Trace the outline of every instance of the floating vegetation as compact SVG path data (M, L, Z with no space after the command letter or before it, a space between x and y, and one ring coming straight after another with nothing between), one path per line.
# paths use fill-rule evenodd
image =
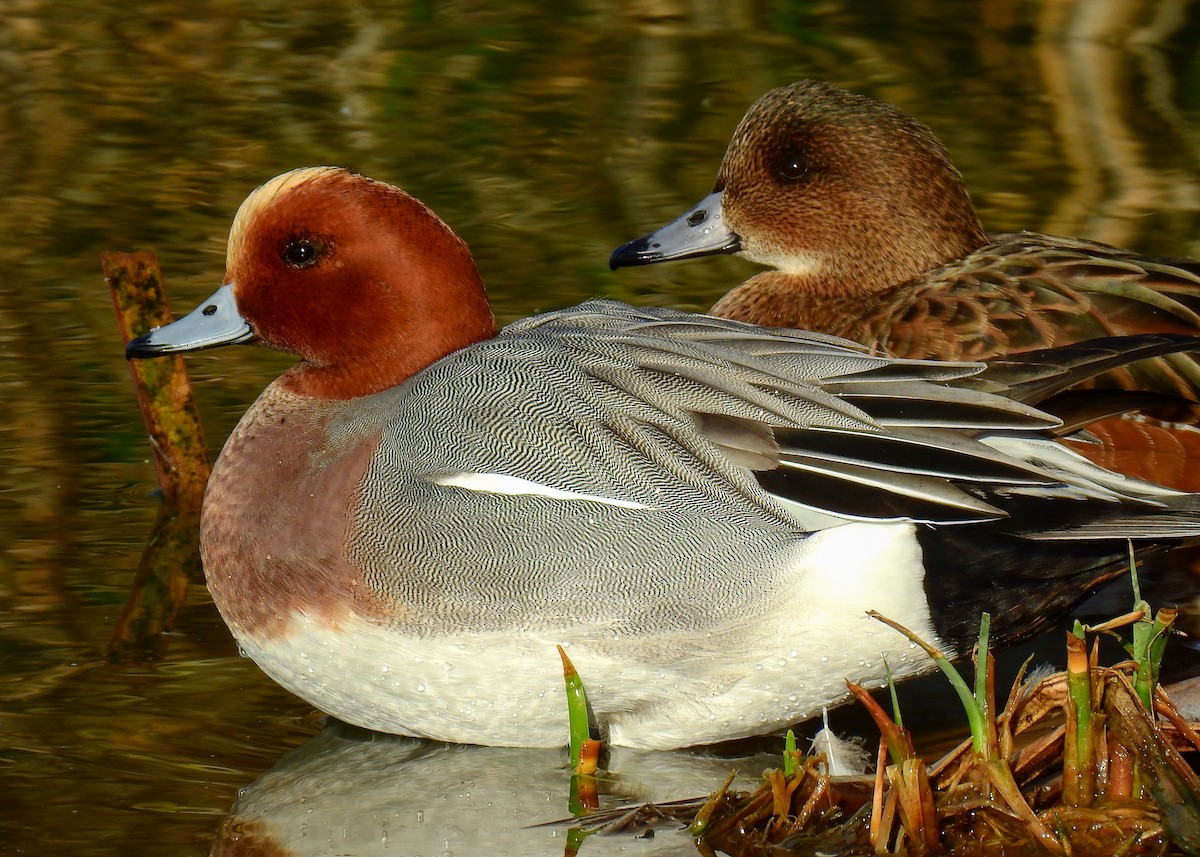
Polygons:
M733 776L709 798L597 811L584 806L575 822L578 845L587 833L630 833L669 820L689 825L700 854L751 857L821 854L854 855L882 854L1061 855L1200 855L1200 779L1182 753L1200 753L1200 737L1157 681L1167 638L1173 633L1176 612L1166 609L1154 612L1141 598L1134 575L1135 610L1095 628L1077 624L1067 636L1067 667L1056 674L1026 677L1026 662L1001 709L996 707L993 659L988 651L989 616L982 617L973 684L969 685L945 656L896 623L875 614L926 650L949 678L963 705L971 735L931 766L916 752L912 735L903 725L893 687L891 715L861 686L848 682L849 690L869 712L881 734L875 776L840 776L832 772L827 752L802 755L789 731L779 769L766 770L761 787L749 794L730 791ZM1098 637L1130 629L1125 645L1131 659L1113 666L1099 666ZM581 733L581 709L576 702L574 742ZM569 668L568 684L579 679Z
M1200 752L1200 738L1157 682L1164 648L1176 616L1173 610L1151 611L1137 593L1134 612L1093 629L1078 625L1067 637L1067 670L1026 682L1023 669L1001 710L995 708L993 659L987 653L988 616L982 617L974 686L970 688L944 656L896 624L876 615L920 644L949 677L963 703L972 737L929 767L915 752L912 738L895 711L890 717L862 687L850 683L850 691L867 709L881 731L879 763L867 794L860 793L865 779L845 780L826 773L822 755L809 758L792 774L767 771L761 788L748 795L720 794L704 808L697 823L699 851L704 855L873 854L1042 854L1079 855L1200 854L1200 780L1180 752ZM1098 666L1097 635L1132 625L1129 661L1110 667Z

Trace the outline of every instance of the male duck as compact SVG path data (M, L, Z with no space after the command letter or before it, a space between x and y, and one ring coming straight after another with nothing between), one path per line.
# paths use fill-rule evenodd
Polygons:
M129 343L128 356L139 358L244 342L285 350L302 358L263 392L234 430L214 467L202 514L202 553L211 595L243 651L283 686L338 718L372 729L457 742L538 746L564 743L564 708L556 643L564 646L589 685L595 713L613 743L664 749L761 733L799 720L846 696L844 679L879 682L887 664L898 677L926 671L931 663L895 632L865 615L875 608L951 652L968 652L980 610L994 610L997 636L1009 639L1043 626L1127 564L1125 535L1144 544L1200 534L1200 499L1103 471L1045 438L1058 421L1030 405L1083 375L1182 346L1163 337L1108 342L991 366L888 359L831 337L599 301L530 318L497 332L479 275L465 244L425 206L397 188L334 167L289 171L255 190L240 207L230 232L225 283L194 312Z
M725 296L710 311L716 315L760 324L821 331L851 339L899 357L976 360L1115 334L1200 332L1200 262L1151 258L1093 242L1028 232L987 235L945 148L929 129L893 106L816 81L803 81L768 92L751 107L733 135L711 194L671 224L615 250L609 263L614 268L730 252L776 269L758 274ZM1095 432L1109 447L1093 452L1112 466L1194 490L1200 487L1200 468L1187 466L1200 458L1200 431L1162 430L1153 424L1109 421ZM1114 373L1103 384L1194 398L1200 393L1200 368L1194 355L1177 354Z

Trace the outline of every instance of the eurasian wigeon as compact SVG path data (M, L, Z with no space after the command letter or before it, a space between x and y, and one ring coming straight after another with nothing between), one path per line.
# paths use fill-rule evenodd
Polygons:
M878 683L889 667L899 677L925 672L931 663L902 636L865 614L876 609L951 653L969 652L981 610L993 611L993 637L1010 640L1042 628L1127 564L1126 535L1151 550L1166 540L1200 534L1200 499L1102 470L1047 439L1059 421L1033 406L1079 376L1182 346L1165 338L1117 340L995 365L889 359L833 337L602 301L532 317L498 331L467 246L430 210L398 188L332 167L287 172L249 194L231 226L225 283L193 313L131 342L127 354L139 358L247 342L292 352L302 359L267 388L234 429L212 472L202 516L202 554L211 595L243 652L281 685L335 717L371 729L457 742L541 747L565 743L560 643L589 686L595 716L612 743L664 749L759 734L795 722L846 696L845 679Z
M1030 232L987 234L946 148L926 126L890 105L810 79L768 92L753 104L732 136L711 194L669 225L616 249L609 260L613 269L712 254L737 254L775 269L755 275L714 304L712 314L748 322L832 333L897 357L980 360L1104 336L1145 333L1200 334L1200 262L1155 258L1097 243ZM1122 470L1195 490L1200 488L1200 433L1187 428L1166 431L1152 422L1108 421L1093 434L1104 445L1087 454ZM1200 368L1195 355L1178 354L1133 366L1104 378L1103 385L1158 392L1194 400L1200 395ZM1194 422L1196 411L1174 408L1170 418Z

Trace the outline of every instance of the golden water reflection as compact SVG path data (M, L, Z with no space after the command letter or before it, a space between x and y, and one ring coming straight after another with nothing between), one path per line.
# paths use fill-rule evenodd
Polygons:
M0 839L11 847L72 854L203 853L238 791L316 730L304 708L239 658L202 592L194 592L160 666L136 669L108 666L102 654L154 515L153 474L98 263L101 251L146 248L159 252L177 311L208 295L221 277L224 233L241 198L263 180L299 164L338 163L402 185L430 204L470 242L503 321L597 295L696 309L705 307L752 269L732 258L610 274L606 262L611 248L666 221L710 189L727 137L747 106L765 90L806 76L819 77L896 102L931 125L953 151L991 229L1035 228L1114 242L1153 253L1200 256L1200 12L1187 0L881 0L868 4L842 0L704 3L679 0L513 4L280 0L191 4L13 0L0 32L0 387L6 408L0 424L0 735L0 775L7 787ZM189 360L210 439L217 443L285 358L235 350Z

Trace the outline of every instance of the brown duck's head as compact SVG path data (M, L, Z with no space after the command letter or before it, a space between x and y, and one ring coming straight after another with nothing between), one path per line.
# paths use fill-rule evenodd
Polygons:
M753 105L736 130L719 171L717 183L725 224L738 236L743 256L786 272L867 292L905 281L983 246L987 240L963 183L944 146L927 127L892 106L815 81L804 81L769 92Z

